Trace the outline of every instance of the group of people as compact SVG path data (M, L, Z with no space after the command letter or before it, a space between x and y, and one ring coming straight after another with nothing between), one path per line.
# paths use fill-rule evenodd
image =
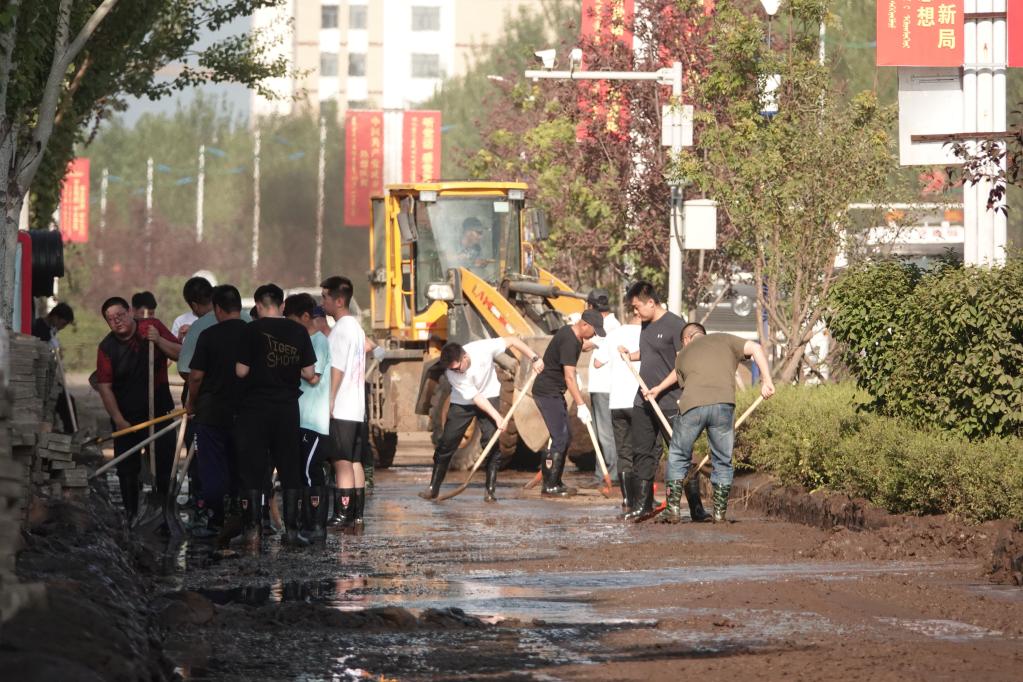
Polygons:
M750 357L762 373L761 393L766 399L775 393L766 356L759 344L728 334L710 334L700 323L686 321L663 308L653 284L641 281L628 288L624 302L631 317L622 325L611 312L608 292L595 289L587 298L587 309L574 321L557 330L541 357L520 339L512 336L464 344L448 343L442 348L439 360L452 387L451 407L435 453L430 485L420 495L429 500L437 497L452 457L474 417L479 423L484 444L497 429L504 430L510 418L497 410L501 386L495 372L494 359L509 349L518 351L537 375L531 393L551 437L541 460L542 496L555 498L577 493L562 480L571 435L566 391L581 422L592 423L610 476L617 479L622 493L623 518L634 522L651 517L654 510L654 480L665 444L668 452L665 505L657 520L674 524L686 518L681 502L684 494L691 521L725 521L733 477L732 451L734 438L735 378L738 365ZM703 508L697 477L688 477L695 441L706 430L712 457L713 513ZM487 455L485 499L494 502L500 455L496 450ZM590 407L582 396L577 367L582 352L592 350L588 378Z
M350 279L338 275L322 281L322 306L307 292L288 296L274 283L256 288L253 309L243 312L239 289L230 285L213 286L205 277L193 277L184 284L183 297L193 315L178 318L179 336L153 316L156 304L152 296L136 295L131 303L116 295L104 301L100 310L111 331L99 344L94 382L116 433L174 410L168 377L168 364L173 360L186 383L182 401L190 421L186 439L195 450L196 471L190 472L207 524L192 533L226 540L241 532L247 544L256 544L267 527L275 473L279 484L284 543L300 546L325 539L327 524L355 527L363 525L367 474L373 463L367 437L365 377L367 353L380 352L367 338L351 309L354 288ZM116 465L121 495L128 516L133 519L139 511L141 456L130 456ZM150 443L156 464L155 492L158 499L170 493L170 474L176 442L172 431ZM135 431L114 438L115 457L146 440L146 431ZM155 404L149 407L150 380Z

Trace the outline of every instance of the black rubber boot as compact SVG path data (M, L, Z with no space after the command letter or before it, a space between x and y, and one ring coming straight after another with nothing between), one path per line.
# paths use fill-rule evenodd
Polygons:
M618 519L624 519L626 515L634 509L635 504L634 489L635 491L636 479L629 473L619 474L619 480L622 492L623 499L621 512L618 515Z
M696 473L685 486L685 495L689 509L692 522L704 522L713 520L711 515L707 513L702 504L700 493L699 473Z
M712 485L713 489L713 520L717 523L726 521L726 516L729 497L732 485Z
M118 477L122 501L129 524L133 522L138 514L140 490L139 479L137 475L122 475Z
M624 520L629 521L635 521L652 513L653 507L653 480L634 478L632 490L633 496L633 509L624 516Z
M492 453L489 458L486 465L486 473L484 501L490 503L496 502L496 487L497 477L501 461L498 453Z
M310 530L307 536L312 542L325 542L327 518L330 510L328 489L324 486L309 488L307 498L308 502L307 506L310 523Z
M367 489L363 487L354 489L353 510L353 514L352 515L354 524L359 525L364 525L364 513Z
M327 525L331 526L335 526L341 523L342 519L341 494L341 489L330 485L327 490L326 502L328 511L328 518Z
M337 501L335 507L335 513L339 514L340 518L339 526L346 527L353 525L354 520L355 504L355 488L339 488L337 491Z
M683 518L681 506L681 501L683 493L682 480L673 480L666 483L666 506L656 518L657 523L668 523L673 524L681 522Z
M619 472L617 478L622 498L621 506L623 511L627 511L629 507L629 495L628 484L631 477L629 474Z
M224 523L220 530L217 540L218 544L225 547L232 539L239 536L242 532L242 519L241 502L238 497L227 497L225 503L225 516Z
M259 547L262 533L261 514L263 492L257 489L243 491L241 500L242 512L242 528L244 544L248 547L255 549Z
M447 459L439 461L435 459L432 470L431 479L429 486L418 494L422 499L433 500L438 496L440 488L446 475L450 460Z
M565 464L565 454L561 452L550 451L542 463L543 479L543 488L541 492L541 496L562 497L572 496L577 493L577 489L566 486L561 480Z
M299 489L285 489L282 496L283 506L282 513L284 525L284 534L282 539L285 544L295 547L304 547L310 544L310 540L300 533L299 525L299 504L302 493Z

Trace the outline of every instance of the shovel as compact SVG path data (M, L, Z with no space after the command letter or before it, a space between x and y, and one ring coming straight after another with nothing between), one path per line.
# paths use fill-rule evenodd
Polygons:
M184 442L189 417L187 413L180 423L168 480L168 489L163 509L163 519L171 535L177 537L185 534L185 530L178 513L177 496L179 488L178 475L178 467L179 455ZM194 438L188 449L184 471L187 471L187 464L190 460L194 451Z
M177 409L162 416L133 425L105 436L97 437L85 443L85 445L97 445L110 440L142 430L146 429L151 426L180 417L186 413L186 409Z
M466 477L465 481L457 488L450 492L439 495L436 499L437 503L446 500L458 495L466 489L472 477L484 461L491 450L497 442L501 434L501 430L498 428L492 436ZM506 423L510 420L516 410L528 393L537 375L532 373L519 395L515 400L504 419Z

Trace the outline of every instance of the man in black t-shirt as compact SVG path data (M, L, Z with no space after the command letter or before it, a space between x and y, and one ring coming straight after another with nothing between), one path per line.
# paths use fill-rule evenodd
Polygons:
M204 505L211 513L206 529L193 529L193 535L212 536L218 531L224 520L224 498L226 494L234 498L238 495L237 472L237 456L234 440L234 429L241 384L234 370L242 335L248 324L240 318L241 300L238 290L230 285L221 285L212 289L212 304L217 324L202 331L198 338L188 373L188 396L186 407L195 426L196 456L203 485L202 493Z
M669 423L678 411L677 402L681 393L675 374L675 359L682 346L681 333L686 321L662 307L655 289L649 282L641 281L633 285L625 296L642 322L639 351L629 354L630 359L641 361L640 375L650 392L649 397L656 400ZM631 495L627 496L633 506L625 516L625 520L638 520L649 514L653 508L653 483L662 450L671 439L640 387L634 402L632 424L633 467ZM698 478L694 477L686 487L686 495L692 519L698 521L709 519L700 501ZM623 347L618 350L629 352Z
M543 356L544 368L534 383L532 395L550 434L551 443L542 462L542 484L541 495L546 496L569 496L575 494L575 489L564 485L562 478L570 436L567 407L564 394L567 388L577 408L577 417L586 424L592 420L589 411L582 397L576 379L576 364L583 348L583 343L595 335L604 336L603 319L598 311L590 309L585 311L577 322L560 328L552 338Z
M273 463L281 480L284 496L285 542L294 545L308 545L310 541L299 533L298 509L303 481L300 451L300 420L299 413L300 379L313 380L316 358L308 333L301 325L282 316L283 290L274 284L259 286L254 295L259 318L246 326L239 343L236 370L237 376L244 380L236 425L236 443L239 455L239 470L243 492L242 497L243 521L247 543L258 543L261 529L259 514L262 504L261 486L269 464Z

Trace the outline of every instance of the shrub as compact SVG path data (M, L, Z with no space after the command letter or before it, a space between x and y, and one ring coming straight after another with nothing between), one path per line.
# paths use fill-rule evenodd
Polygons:
M902 417L914 424L950 430L971 439L1023 435L1023 281L1023 262L1016 260L999 269L965 268L946 265L924 274L912 266L894 262L871 263L848 271L830 292L828 324L835 339L844 346L843 360L855 375L858 386L869 394L868 408L881 414Z
M882 416L858 409L863 394L848 384L820 386L786 387L758 410L737 434L737 459L749 466L776 474L783 482L799 484L811 489L824 487L866 499L894 513L936 514L950 513L977 521L1008 517L1023 519L1023 439L993 437L972 442L960 435L932 428L915 428L905 420Z

